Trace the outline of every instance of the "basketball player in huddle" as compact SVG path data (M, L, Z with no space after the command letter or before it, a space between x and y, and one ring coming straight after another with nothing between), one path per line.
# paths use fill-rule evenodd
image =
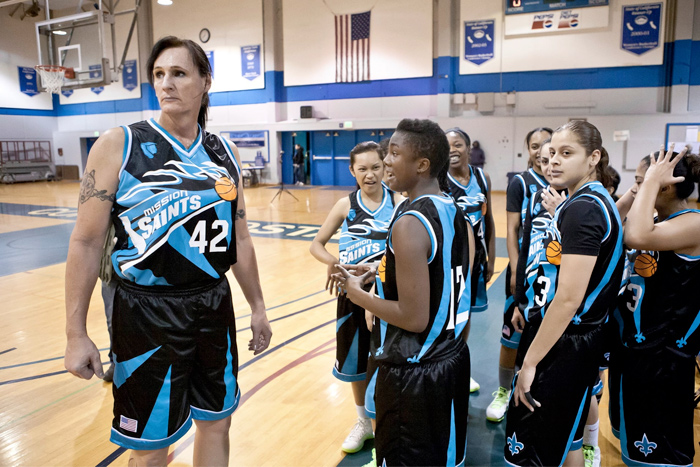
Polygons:
M92 147L81 189L77 222L70 241L66 273L67 343L65 366L74 375L87 379L104 376L99 353L86 331L86 314L97 276L103 244L110 222L115 226L117 239L111 259L117 284L113 316L114 394L114 417L110 441L132 450L129 465L166 465L168 447L186 434L194 421L197 427L194 444L194 465L228 465L229 453L229 427L240 398L235 321L230 289L224 274L231 268L252 309L251 326L253 336L248 347L257 355L269 346L271 334L259 281L255 254L247 226L237 149L229 142L205 130L211 74L209 63L199 44L168 35L156 43L147 62L148 76L161 105L160 117L107 131Z
M445 131L450 145L450 162L447 182L449 187L449 192L463 211L465 218L471 223L475 236L475 264L472 276L472 301L471 312L482 312L487 310L488 304L486 285L493 274L495 261L495 227L492 210L490 191L491 181L487 173L482 169L470 165L470 159L471 141L467 133L457 127ZM474 392L480 389L480 385L470 377L470 391ZM465 330L465 337L468 338L471 325L470 319Z
M700 157L686 153L686 148L677 154L672 148L667 152L661 151L642 159L635 175L635 185L621 199L629 210L624 235L627 252L626 269L618 307L615 314L619 340L610 355L610 410L613 433L619 438L623 462L628 466L647 465L692 466L694 456L693 425L695 358L700 351L700 299L697 291L700 285L700 210L690 208L689 198L700 178ZM649 401L649 389L654 393L653 401ZM659 214L655 221L654 211Z
M471 280L470 274L474 248L473 234L461 211L452 198L444 195L437 179L446 176L450 148L444 133L433 121L403 119L392 137L385 161L392 190L408 193L408 203L392 221L387 239L387 247L376 277L377 296L367 292L361 287L372 278L371 271L361 276L354 276L341 267L336 277L343 283L351 301L375 314L371 351L378 364L375 393L377 422L375 440L377 465L462 465L465 459L469 392L469 351L462 334L469 318Z
M318 260L327 265L327 288L335 283L331 275L338 271L335 265L364 265L379 261L384 253L388 228L394 209L404 198L385 187L382 182L384 175L384 155L379 144L369 141L358 144L350 152L350 171L357 183L358 189L336 203L312 242L310 252ZM374 437L372 425L365 408L366 377L370 338L370 331L365 320L365 310L350 301L344 292L338 295L336 336L337 340L335 365L333 369L334 376L342 381L351 382L358 418L357 422L342 445L343 452L353 453L362 449L365 441ZM326 244L340 227L341 231L339 246L339 259L326 250Z
M552 135L550 163L553 183L567 187L571 196L557 208L547 233L545 249L548 262L554 266L550 273L537 278L541 285L540 294L547 294L552 287L556 289L552 300L541 309L529 313L527 326L521 340L516 364L520 369L516 377L508 412L504 452L507 464L525 466L584 465L582 451L583 429L590 405L592 387L596 378L603 349L603 326L614 303L622 276L622 226L615 206L604 186L608 156L597 128L587 122L572 121L556 130Z

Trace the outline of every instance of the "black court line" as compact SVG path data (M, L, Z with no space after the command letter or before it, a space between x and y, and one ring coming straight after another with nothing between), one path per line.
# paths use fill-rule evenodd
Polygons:
M283 342L259 355L239 366L239 371L241 371L247 367L268 355L293 342L311 333L336 321L336 319L334 318ZM128 450L125 448L119 447L99 463L95 467L106 467ZM323 305L321 304L317 306Z
M4 385L17 383L21 382L34 380L57 375L67 373L69 372L66 370L59 371L43 374L26 377L12 380L4 381L0 382L0 386ZM103 367L111 363L107 360L106 362L102 362Z
M333 298L329 300L312 306L287 315L270 320L268 321L271 323L299 314L329 303L337 300ZM250 327L248 327L237 330L237 333L239 333L250 329Z
M8 349L3 351L0 351L0 355L7 353L11 351L15 350L17 349L13 347L13 348Z
M29 362L18 364L1 367L0 366L0 370L9 369L18 367L31 365L41 363L58 360L62 359L66 356L60 356L58 357L57 357L46 359ZM102 349L98 349L98 351L105 351L110 349L108 348L100 348ZM9 350L15 350L13 349L15 348L11 349Z

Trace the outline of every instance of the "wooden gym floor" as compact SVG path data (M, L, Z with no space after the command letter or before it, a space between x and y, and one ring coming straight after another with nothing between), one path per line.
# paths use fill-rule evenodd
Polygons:
M249 309L233 277L231 281L237 318L242 402L234 415L231 433L231 466L314 466L361 465L369 460L369 446L358 454L344 456L339 447L356 418L350 386L333 378L334 347L335 300L323 290L325 267L308 254L310 242L336 200L346 195L349 190L324 187L289 187L298 202L286 193L270 204L277 187L260 187L245 189L249 223L255 244L263 290L274 335L270 349L256 358L245 348L249 337ZM108 440L112 414L111 385L98 380L83 381L65 373L62 360L65 347L64 328L64 271L68 240L75 220L79 186L78 182L41 182L0 186L0 436L0 466L127 466L128 454ZM485 410L497 385L497 366L504 297L505 237L505 194L495 193L494 207L498 236L497 272L489 290L490 310L474 316L470 342L473 375L483 388L471 397L467 465L503 465L504 425L485 421ZM107 361L108 339L100 293L96 287L88 317L88 332L102 352L103 361ZM618 441L611 434L607 417L607 392L601 406L601 445L604 466L621 466ZM191 466L193 430L171 447L170 466ZM696 411L696 440L700 439L700 419ZM695 455L695 464L700 466L700 454Z

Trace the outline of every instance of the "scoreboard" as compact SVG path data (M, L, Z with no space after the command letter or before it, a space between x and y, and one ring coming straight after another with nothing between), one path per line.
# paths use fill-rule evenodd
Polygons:
M505 0L505 11L506 15L515 14L541 12L547 12L557 10L579 8L599 6L607 6L610 0Z

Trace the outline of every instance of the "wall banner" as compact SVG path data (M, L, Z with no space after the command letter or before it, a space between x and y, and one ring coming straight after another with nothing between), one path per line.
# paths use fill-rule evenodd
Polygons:
M251 46L241 46L241 66L242 76L247 79L252 81L253 80L260 76L260 53L261 45L255 45Z
M19 79L20 91L23 93L32 97L35 95L39 94L37 80L37 73L35 69L30 67L26 67L18 66Z
M266 131L244 131L240 132L228 131L224 131L220 134L234 143L238 148L257 148L266 146Z
M662 3L656 3L654 4L632 5L623 6L621 48L629 52L639 55L643 54L659 46L661 15Z
M90 79L99 78L102 76L102 65L89 65L89 75ZM103 85L98 87L90 87L91 91L98 95L105 90Z
M124 62L124 66L122 74L123 76L123 87L129 91L131 91L138 86L138 81L137 60L127 60Z
M494 58L494 44L495 20L470 21L465 21L465 52L464 59L477 65L479 65Z

